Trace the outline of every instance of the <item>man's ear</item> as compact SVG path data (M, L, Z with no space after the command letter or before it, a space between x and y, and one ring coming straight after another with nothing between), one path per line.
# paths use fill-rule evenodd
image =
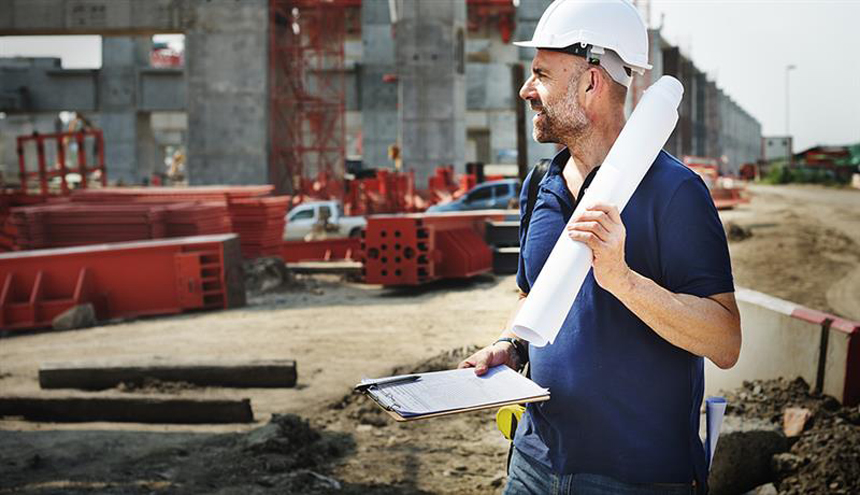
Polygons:
M592 102L596 102L599 93L603 92L605 83L602 79L598 69L590 66L583 75L584 99L586 106Z

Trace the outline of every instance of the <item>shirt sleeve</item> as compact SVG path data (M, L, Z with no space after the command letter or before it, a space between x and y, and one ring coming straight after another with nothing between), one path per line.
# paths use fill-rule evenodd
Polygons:
M533 167L523 182L519 197L520 224L519 229L519 246L518 267L516 277L516 282L519 289L524 293L529 293L530 287L526 275L524 261L522 253L525 243L525 231L523 227L523 221L527 207L528 197L528 187L535 169Z
M725 232L707 187L698 175L687 179L677 188L664 213L658 232L658 238L663 286L674 293L683 293L703 297L734 291L730 259Z

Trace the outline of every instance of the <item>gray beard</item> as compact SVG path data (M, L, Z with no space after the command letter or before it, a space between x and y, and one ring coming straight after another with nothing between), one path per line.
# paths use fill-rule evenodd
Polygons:
M543 106L544 117L533 127L533 137L537 142L546 143L557 143L561 144L575 140L583 135L590 126L590 122L584 111L578 103L573 93L568 93L562 103L556 107Z
M543 123L539 128L536 124L533 129L533 137L537 142L565 144L581 138L588 130L591 123L576 98L576 88L583 71L572 78L569 90L563 101L556 106L549 106L543 105Z

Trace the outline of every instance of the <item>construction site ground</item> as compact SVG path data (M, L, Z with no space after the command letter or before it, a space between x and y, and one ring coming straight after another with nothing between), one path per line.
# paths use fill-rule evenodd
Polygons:
M248 425L189 426L104 423L63 424L30 422L7 418L0 420L0 493L326 493L340 486L343 493L496 493L503 485L508 444L495 429L494 410L403 424L395 423L364 398L350 394L351 387L363 377L452 367L474 347L491 342L501 329L516 299L514 277L485 275L468 281L445 281L418 288L386 289L324 276L298 278L285 289L252 296L244 309L117 322L84 330L7 335L0 340L0 388L2 395L69 396L166 396L251 399L256 422ZM730 244L736 284L860 321L860 191L808 186L756 186L749 187L753 202L722 214L724 221L734 223ZM297 359L298 386L288 389L226 389L153 383L143 388L123 387L102 392L40 391L36 374L40 363L108 359L115 361L159 358L166 361L197 359Z

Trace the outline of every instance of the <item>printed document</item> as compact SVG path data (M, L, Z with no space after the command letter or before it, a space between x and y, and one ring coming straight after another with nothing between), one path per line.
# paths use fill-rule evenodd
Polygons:
M356 388L364 387L367 393L383 407L405 418L514 403L548 399L549 391L504 365L489 369L483 376L477 376L472 368L417 374L414 379L401 381L387 379L371 380L363 380Z

